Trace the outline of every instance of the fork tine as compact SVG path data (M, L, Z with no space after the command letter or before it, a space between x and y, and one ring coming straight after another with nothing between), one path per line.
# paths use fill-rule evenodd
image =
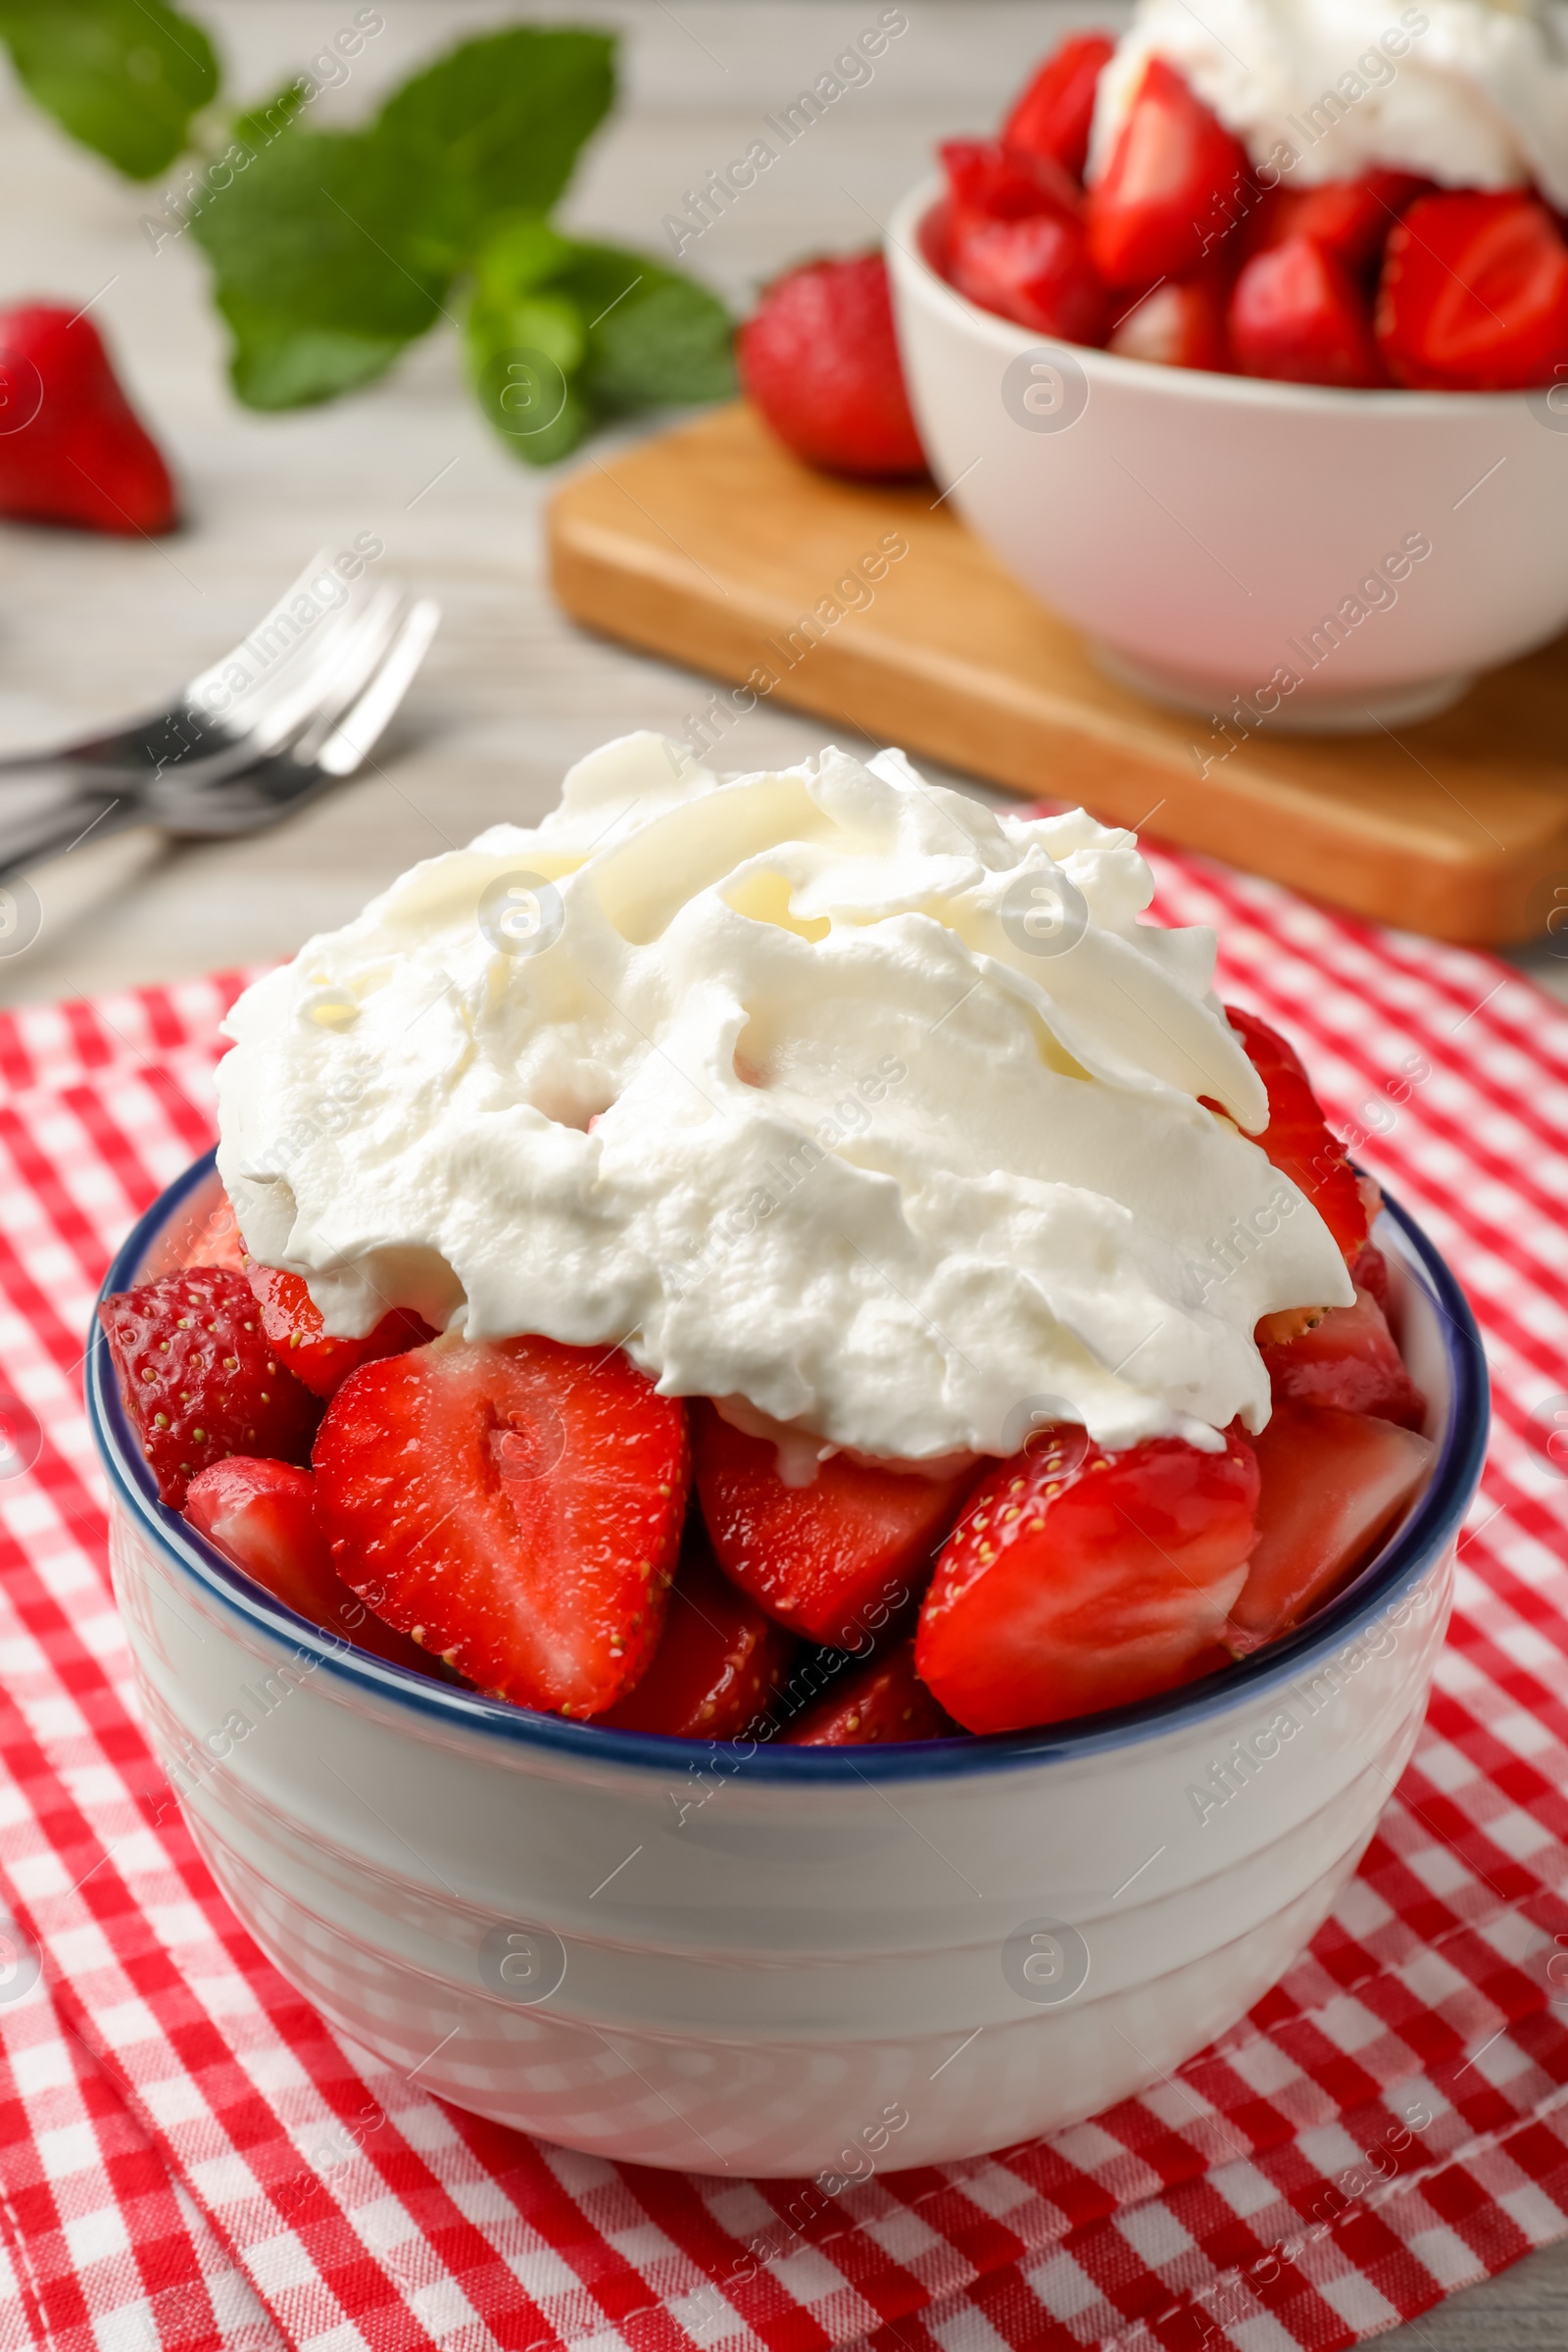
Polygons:
M336 631L320 655L291 680L280 680L269 704L252 718L246 759L265 757L322 716L334 716L356 698L383 658L407 607L408 598L401 588L390 582L379 584L368 604Z
M402 701L439 626L442 609L434 599L419 599L411 608L381 664L361 695L315 753L315 765L325 775L340 778L354 773L370 754Z
M291 639L300 636L300 624L289 609L300 596L310 596L310 585L332 567L332 560L326 549L318 549L305 567L242 640L190 680L184 691L187 703L203 709L217 699L226 671L236 666L245 667L255 664L254 644L269 631L288 627ZM329 609L323 618L342 612L361 583L345 584L345 602ZM256 680L249 692L264 680Z

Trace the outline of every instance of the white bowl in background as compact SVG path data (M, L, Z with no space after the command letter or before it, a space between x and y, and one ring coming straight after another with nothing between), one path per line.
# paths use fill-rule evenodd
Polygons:
M968 2156L1075 2122L1151 2085L1239 2020L1298 1956L1354 1867L1418 1735L1449 1607L1456 1534L1478 1479L1488 1422L1485 1357L1463 1296L1429 1242L1394 1207L1382 1221L1404 1354L1428 1396L1438 1451L1427 1488L1376 1560L1305 1628L1220 1677L1141 1705L1024 1736L841 1749L691 1741L601 1730L514 1707L379 1661L292 1614L164 1508L122 1410L102 1331L89 1348L88 1408L108 1477L114 1574L148 1732L218 1884L270 1959L333 2024L449 2101L584 2152L700 2173L842 2178ZM178 1266L209 1212L217 1184L208 1154L156 1202L111 1267L105 1295Z
M1104 668L1158 700L1223 716L1240 695L1243 726L1355 729L1429 715L1456 698L1478 673L1545 643L1568 623L1568 392L1469 394L1336 390L1165 367L1046 338L969 303L939 275L922 233L942 196L934 178L912 191L893 216L886 244L900 347L915 416L932 469L965 518L1025 586L1084 633Z

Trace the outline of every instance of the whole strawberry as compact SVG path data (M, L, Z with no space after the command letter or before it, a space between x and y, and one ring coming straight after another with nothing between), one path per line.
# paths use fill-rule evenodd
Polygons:
M161 1278L106 1299L99 1309L120 1382L122 1396L156 1477L161 1501L178 1507L190 1481L201 1470L235 1453L306 1464L322 1404L280 1362L263 1329L261 1308L244 1274L225 1267L200 1266Z
M925 461L906 394L895 333L886 267L880 252L811 261L788 271L765 289L754 317L738 331L737 358L742 386L776 435L807 462L846 475L888 478L916 476L925 470Z
M175 521L175 494L165 461L130 407L114 373L99 334L90 320L60 306L29 304L0 315L0 514L27 520L62 523L123 535L161 534Z

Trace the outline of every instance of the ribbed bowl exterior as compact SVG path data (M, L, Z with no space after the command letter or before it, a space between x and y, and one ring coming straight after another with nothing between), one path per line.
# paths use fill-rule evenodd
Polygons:
M1407 1353L1433 1398L1441 1460L1413 1521L1351 1593L1279 1652L1170 1700L1026 1740L839 1751L720 1747L568 1727L410 1676L343 1648L270 1601L151 1498L99 1348L91 1380L95 1426L111 1473L113 1568L150 1735L218 1884L277 1968L336 2025L446 2099L571 2147L657 2166L767 2177L853 2172L878 2138L898 2166L962 2157L1078 2120L1154 2082L1235 2023L1298 1954L1353 1868L1417 1737L1449 1606L1455 1532L1480 1465L1485 1379L1462 1301L1420 1238L1394 1229ZM157 1218L110 1278L122 1288L156 1250Z

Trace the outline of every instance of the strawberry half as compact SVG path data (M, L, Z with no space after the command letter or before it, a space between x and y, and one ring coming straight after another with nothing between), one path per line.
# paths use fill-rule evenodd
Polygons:
M767 1707L796 1648L794 1638L719 1573L700 1528L688 1539L672 1592L665 1628L650 1666L630 1693L595 1721L607 1727L695 1739L731 1740Z
M1537 197L1522 188L1494 192L1446 190L1417 198L1393 228L1387 244L1377 300L1376 333L1384 358L1396 381L1411 388L1462 391L1525 389L1552 383L1554 371L1568 363L1568 248L1556 219Z
M856 1648L865 1631L876 1631L914 1597L974 1472L939 1479L864 1466L839 1454L829 1457L808 1486L789 1487L779 1475L776 1446L734 1428L704 1398L693 1405L696 1489L714 1552L725 1574L781 1623L816 1642Z
M1420 1429L1425 1418L1425 1399L1406 1370L1383 1311L1370 1293L1358 1289L1353 1306L1332 1308L1309 1328L1281 1343L1262 1346L1261 1353L1269 1373L1274 1400L1333 1406L1352 1412L1373 1415L1410 1429Z
M1158 278L1189 276L1244 215L1250 175L1247 153L1175 69L1157 56L1151 59L1103 172L1088 193L1089 242L1094 261L1107 283L1120 288L1151 287Z
M363 1363L427 1344L437 1335L419 1315L409 1309L393 1308L363 1338L350 1340L329 1338L304 1279L297 1274L254 1263L247 1268L250 1284L260 1305L265 1333L292 1371L316 1396L328 1399L347 1377Z
M1098 344L1105 326L1107 307L1104 287L1090 259L1083 230L1075 220L1043 212L1023 219L984 220L951 234L948 274L956 289L978 306L1038 332L1084 344Z
M1255 1649L1300 1621L1356 1568L1411 1500L1435 1452L1430 1440L1387 1421L1355 1413L1287 1401L1276 1406L1264 1431L1253 1442L1259 1470L1258 1537L1240 1594L1233 1603L1227 1641L1238 1654Z
M1142 299L1116 325L1105 347L1118 356L1160 364L1215 371L1228 371L1232 366L1227 324L1228 288L1218 273L1210 270L1185 283L1166 282Z
M224 1555L298 1614L379 1657L421 1671L428 1671L432 1661L404 1635L382 1621L335 1572L315 1509L315 1482L310 1471L277 1460L234 1456L205 1468L191 1482L183 1505L186 1520Z
M1269 1106L1268 1124L1254 1139L1274 1166L1292 1179L1320 1213L1348 1262L1368 1242L1368 1209L1358 1179L1342 1145L1330 1131L1300 1060L1287 1041L1256 1015L1226 1005L1226 1016L1266 1088Z
M334 1395L315 1445L318 1508L338 1573L383 1616L483 1690L520 1704L581 1718L605 1712L634 1686L658 1647L690 1478L684 1406L661 1396L621 1351L567 1347L537 1336L499 1342L445 1341L360 1366Z
M297 1464L307 1460L320 1408L318 1399L282 1365L263 1330L261 1312L245 1276L229 1267L204 1265L163 1277L102 1301L99 1311L119 1378L122 1402L142 1441L163 1503L178 1507L197 1472L233 1454L263 1455Z
M1253 377L1349 389L1385 387L1389 379L1373 336L1369 304L1348 264L1328 246L1307 235L1294 235L1276 243L1248 262L1236 281L1229 312L1229 335L1239 371Z
M850 1675L837 1693L819 1702L785 1735L784 1744L837 1745L924 1741L958 1735L958 1729L917 1676L912 1639Z
M1091 1444L1077 1467L1066 1468L1057 1449L1021 1454L996 1467L982 1483L943 1553L921 1612L915 1653L918 1674L947 1711L973 1733L1012 1731L1128 1704L1173 1688L1204 1663L1244 1584L1253 1541L1258 1473L1250 1446L1233 1432L1220 1452L1205 1452L1175 1439L1152 1440L1114 1454Z
M1432 183L1410 173L1376 167L1352 180L1332 181L1298 190L1279 185L1266 196L1249 227L1247 242L1256 252L1298 236L1308 237L1332 251L1357 273L1373 268L1379 261L1388 238L1401 213Z
M944 142L939 151L948 182L951 228L956 237L985 223L1054 214L1077 223L1082 218L1083 200L1080 188L1054 159L991 141L965 139Z
M1084 172L1100 74L1114 53L1114 42L1101 33L1067 37L1036 73L1004 122L1001 137L1005 145L1054 162L1080 181Z

